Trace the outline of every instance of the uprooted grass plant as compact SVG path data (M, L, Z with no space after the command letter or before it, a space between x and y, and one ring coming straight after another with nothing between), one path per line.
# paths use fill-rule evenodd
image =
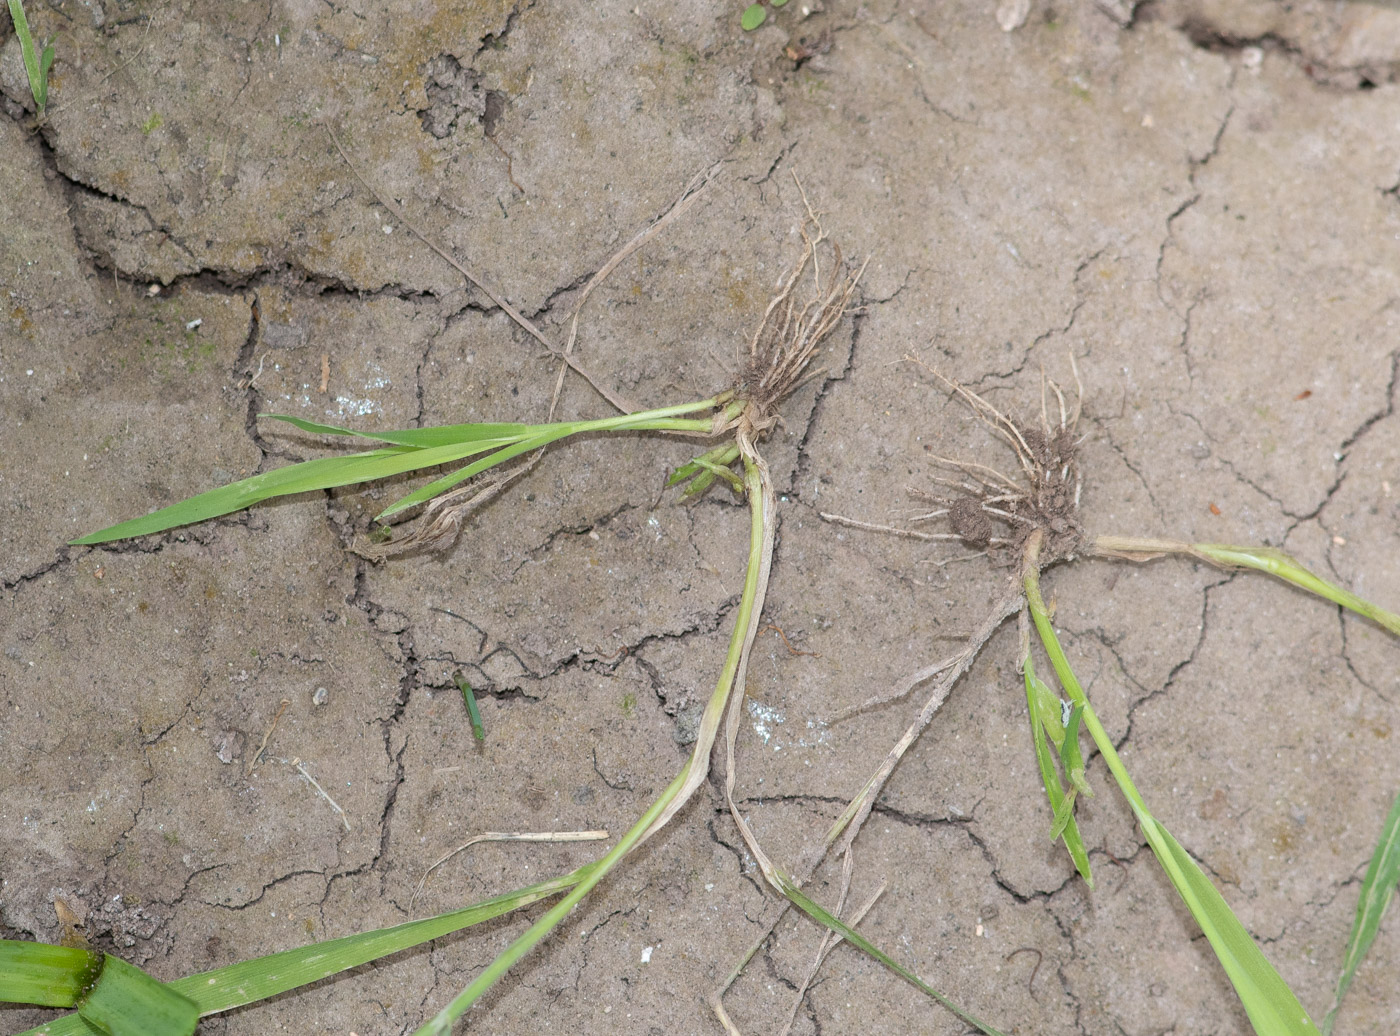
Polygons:
M1089 857L1074 816L1077 797L1092 794L1079 741L1081 727L1087 732L1131 810L1148 845L1209 942L1259 1036L1301 1036L1318 1031L1311 1018L1193 858L1150 811L1097 716L1060 643L1040 588L1043 569L1085 555L1141 562L1181 554L1221 567L1260 570L1359 614L1400 636L1400 618L1305 570L1294 558L1275 548L1196 544L1153 538L1086 534L1078 517L1082 476L1078 466L1076 433L1084 389L1071 356L1079 400L1070 412L1059 386L1043 379L1040 425L1013 420L976 393L933 370L934 376L1012 450L1024 479L1017 479L981 463L934 457L946 474L933 477L938 494L918 493L938 505L919 520L947 519L951 532L937 533L888 527L829 513L822 516L838 524L932 540L951 540L1003 556L1014 570L1009 589L956 657L915 675L920 679L941 668L946 672L920 718L867 787L881 787L894 761L941 704L949 686L1005 619L1019 612L1021 636L1020 662L1033 744L1051 815L1050 840L1063 841L1080 876L1093 887ZM1400 798L1396 796L1362 884L1353 928L1322 1031L1330 1032L1339 1007L1400 878ZM1032 625L1065 696L1062 700L1036 672L1029 633ZM1056 407L1046 405L1052 392Z
M964 1012L800 892L795 881L766 857L732 801L734 753L745 675L768 584L777 520L775 491L758 445L778 421L778 406L807 379L821 343L849 310L861 270L849 271L809 205L801 225L802 253L767 305L734 386L705 399L589 421L471 424L365 434L294 417L268 415L309 433L369 437L387 445L350 455L316 459L254 476L72 541L79 545L95 545L158 532L228 514L270 498L362 482L477 458L396 501L376 517L382 520L421 503L426 506L419 532L388 547L371 543L361 549L374 554L441 545L455 535L465 515L539 460L548 445L585 433L672 433L720 440L674 473L668 484L689 483L684 494L697 495L721 478L747 499L750 518L745 579L724 664L702 716L694 749L681 770L641 817L602 858L569 874L443 916L287 952L169 983L158 983L130 965L83 950L55 960L25 944L4 944L18 979L8 986L0 979L0 998L79 1009L41 1029L48 1034L127 1030L128 1019L150 1036L192 1032L196 1018L252 1002L552 895L561 898L418 1032L444 1034L511 966L551 933L579 901L620 862L670 821L704 781L722 722L726 731L726 790L732 814L771 883L799 908L884 963L985 1033L998 1032ZM558 350L493 292L488 294L570 366L595 384L566 348ZM584 290L583 297L627 252L644 241L650 230L629 243ZM486 482L478 476L528 454L513 470ZM683 208L695 193L691 189L652 230Z

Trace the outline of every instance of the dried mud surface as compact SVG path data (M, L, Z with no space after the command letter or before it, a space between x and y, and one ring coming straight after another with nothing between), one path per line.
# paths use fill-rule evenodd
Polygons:
M480 845L439 870L409 910L425 867L479 830L626 829L676 771L724 651L745 558L746 512L721 490L685 507L660 487L695 444L639 436L566 443L474 520L451 551L370 566L345 549L391 489L319 493L168 535L97 549L63 547L69 538L325 447L255 419L266 409L370 429L474 420L544 419L556 365L372 197L325 136L332 125L365 178L556 336L588 277L712 163L722 171L692 211L617 270L582 312L579 356L638 405L700 398L724 386L798 237L797 172L848 256L871 256L859 314L843 324L765 448L782 491L780 536L766 615L793 645L765 631L750 674L738 789L757 834L780 862L811 846L919 707L918 697L827 727L821 721L948 652L1004 585L1005 572L945 547L834 527L818 511L902 523L936 453L1011 463L914 356L1020 414L1038 409L1041 368L1065 382L1072 353L1086 381L1083 522L1091 532L1275 545L1380 604L1400 604L1400 417L1395 410L1400 281L1400 89L1392 81L1400 10L1374 4L1040 3L1009 33L986 4L792 3L745 35L734 4L397 4L68 2L29 5L36 33L59 36L50 111L36 128L15 38L0 39L0 648L0 936L56 940L55 895L82 907L95 942L167 978L460 905L579 865L593 848ZM1325 1011L1371 844L1400 779L1400 648L1374 627L1265 579L1169 560L1141 567L1081 560L1046 574L1068 650L1149 804L1202 864L1312 1012ZM1051 844L1015 668L1015 630L1001 631L893 778L857 848L856 900L889 883L864 929L898 958L1009 1033L1246 1033L1246 1018L1095 759L1081 821L1100 883L1090 894ZM470 1026L496 1032L719 1032L704 1001L776 909L711 785L475 1009ZM509 917L303 991L203 1022L206 1033L405 1033L439 1008L527 923ZM797 1011L796 1033L959 1033L961 1024L855 953L840 950ZM726 1001L744 1032L778 1031L819 933L789 919ZM1392 915L1355 983L1337 1032L1400 1031L1400 932ZM460 667L480 690L488 738L475 745L450 674ZM603 417L608 404L570 376L561 412ZM46 1013L0 1007L0 1031L36 1025ZM294 761L344 809L343 822Z

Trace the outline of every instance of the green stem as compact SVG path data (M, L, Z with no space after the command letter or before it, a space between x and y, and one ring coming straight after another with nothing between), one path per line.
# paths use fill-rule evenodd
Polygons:
M709 754L738 672L760 587L760 573L763 566L764 511L761 480L757 468L746 460L745 474L751 513L750 546L745 582L723 670L705 710L696 746L685 766L636 823L576 886L509 946L479 976L432 1019L419 1028L413 1036L446 1036L457 1019L517 962L563 921L573 907L640 843L657 829L653 826L679 809L708 771ZM619 419L606 419L615 428Z
M630 430L655 430L708 434L715 426L714 417L683 419L681 415L725 407L723 413L726 423L735 419L742 412L743 404L733 399L731 391L701 401L587 421L565 422L553 425L534 426L541 432L547 434L546 429L569 429L563 434L571 435L595 431Z
M1246 567L1265 572L1333 602L1372 620L1393 633L1400 634L1400 616L1374 605L1352 593L1313 574L1286 553L1265 548L1244 548L1213 544L1195 544L1195 551L1220 565Z
M1037 530L1027 542L1022 573L1022 580L1031 616L1040 639L1061 684L1071 701L1083 707L1082 719L1125 797L1139 818L1150 813L1123 765L1108 735L1089 702L1067 659L1055 633L1040 589L1038 565L1042 534Z
M714 434L716 427L716 416L722 416L725 424L740 412L741 404L731 399L731 392L698 402L590 421L560 422L543 425L523 426L510 437L498 441L505 443L499 449L399 499L374 516L380 521L441 494L470 478L515 457L541 449L557 441L587 432L644 431L665 431L704 435ZM712 409L723 404L729 401L720 415L696 419L686 419L672 415Z
M1400 615L1379 607L1348 591L1313 574L1284 551L1267 547L1246 547L1217 544L1192 544L1179 541L1111 536L1099 536L1094 539L1093 552L1106 556L1145 560L1164 554L1187 554L1224 568L1248 568L1267 573L1366 617L1391 632L1400 635Z

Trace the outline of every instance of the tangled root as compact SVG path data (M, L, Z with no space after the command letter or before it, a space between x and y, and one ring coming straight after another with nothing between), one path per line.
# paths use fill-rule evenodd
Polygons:
M736 395L748 404L740 421L746 421L755 437L771 428L777 421L777 406L806 380L823 372L821 368L808 373L807 368L823 340L849 310L852 297L869 260L853 273L847 273L840 248L832 243L832 271L823 283L819 248L827 239L818 216L802 191L806 214L800 229L804 247L799 258L769 302L762 319L749 344L748 357L735 385ZM809 297L800 305L795 291L810 266L813 288Z
M946 517L954 535L969 545L985 549L1009 549L1017 552L1033 530L1041 529L1046 540L1041 554L1047 560L1068 557L1078 550L1084 533L1078 517L1082 479L1077 457L1077 424L1082 412L1083 389L1072 355L1071 359L1078 395L1072 414L1068 412L1061 388L1042 374L1042 403L1039 427L1019 423L964 386L929 367L933 374L1014 452L1025 480L1021 482L989 466L934 455L935 463L963 477L934 476L934 484L953 491L948 497L915 489L915 495L938 506L915 520ZM1058 422L1052 422L1047 404L1047 387L1058 403Z

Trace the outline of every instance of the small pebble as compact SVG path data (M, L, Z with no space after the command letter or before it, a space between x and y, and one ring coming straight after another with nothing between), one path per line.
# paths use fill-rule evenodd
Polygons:
M243 749L244 738L242 734L235 731L227 730L219 733L215 739L214 744L216 755L220 762L226 765L231 764Z
M317 687L312 696L312 703L316 706L322 706L328 701L328 692L326 687Z

